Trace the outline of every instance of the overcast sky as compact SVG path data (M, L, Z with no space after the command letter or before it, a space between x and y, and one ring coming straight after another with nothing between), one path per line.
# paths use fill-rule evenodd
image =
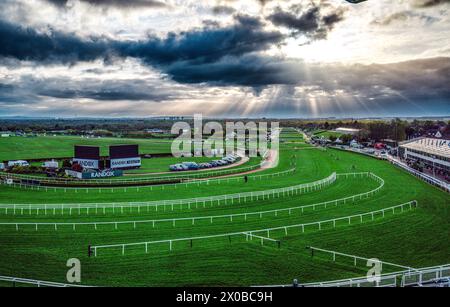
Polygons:
M122 116L188 115L201 112L206 116L326 117L421 116L450 116L450 0L370 0L355 5L342 0L35 0L0 0L0 116L58 116L62 117L89 116L115 117Z

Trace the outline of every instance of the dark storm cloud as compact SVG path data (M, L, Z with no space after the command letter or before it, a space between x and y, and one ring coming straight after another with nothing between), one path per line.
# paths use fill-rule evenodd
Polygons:
M51 31L48 33L42 33L30 28L24 28L0 20L0 56L16 58L20 60L41 61L56 61L65 62L88 61L103 57L107 57L108 53L108 43L104 40L99 38L97 39L84 40L74 35L61 33L57 31Z
M263 29L262 21L258 18L240 15L235 17L235 23L230 26L222 28L217 26L208 27L188 32L177 33L169 33L166 38L151 37L143 41L116 44L120 54L142 59L149 64L160 66L169 65L178 62L189 62L193 65L200 65L217 61L226 56L238 57L250 53L267 50L274 45L281 44L285 38L279 31L267 31Z
M377 65L332 65L306 64L300 61L264 55L260 52L282 43L286 37L277 31L266 31L262 19L245 16L236 16L233 24L226 27L212 24L198 29L180 33L170 33L163 38L152 36L140 41L117 41L102 39L82 39L73 35L56 32L42 33L32 29L25 29L0 21L0 56L43 63L87 61L97 59L107 59L112 55L116 57L130 57L139 59L144 63L157 69L179 83L190 84L202 84L222 86L245 86L260 90L271 85L284 85L317 88L331 96L337 89L364 99L372 99L394 103L406 99L422 104L431 99L450 101L450 58L440 58L400 63ZM115 100L137 100L166 101L175 98L168 93L157 90L152 92L145 90L146 85L136 86L136 80L100 85L89 83L71 85L70 81L56 80L41 82L34 80L21 80L22 85L16 88L4 84L0 86L2 101L11 101L14 97L27 98L34 96L69 99L86 98L102 101ZM311 28L313 33L317 32L317 27L301 27L297 23L297 28L306 31ZM333 24L335 16L328 23ZM320 22L325 23L322 15Z
M330 30L332 30L337 23L343 20L344 16L344 10L336 9L332 12L324 13L319 5L312 4L304 8L302 5L292 5L288 10L284 10L278 7L275 10L268 18L274 25L284 27L290 29L297 35L305 35L314 38L325 38Z
M288 60L281 58L248 55L238 58L225 58L219 61L198 66L194 64L179 62L168 67L167 72L175 80L182 83L207 83L215 85L227 85L246 86L258 88L274 85L289 85L314 87L331 94L336 90L340 90L369 98L389 99L394 102L393 97L398 100L400 96L415 100L422 99L445 99L450 100L450 58L439 58L380 65L328 65L306 64L296 60Z
M412 0L413 7L414 6L420 8L426 8L435 6L443 4L450 4L450 0Z
M214 85L237 85L253 87L258 87L276 84L293 84L298 82L298 78L296 78L289 73L289 66L284 60L268 57L264 57L253 55L248 55L240 57L227 57L220 60L199 65L194 62L176 62L166 68L166 72L176 81L182 83L208 83Z
M95 90L88 90L84 89L74 90L66 89L68 90L55 89L51 89L37 90L36 94L40 96L44 96L56 98L69 99L77 99L82 98L105 101L137 100L156 101L158 102L163 101L170 100L172 96L164 94L151 93L136 91L131 91L130 88L125 88L121 90L115 89L105 89L99 88Z
M65 62L88 61L101 58L106 59L113 55L139 58L152 65L161 66L180 61L193 61L198 64L215 61L225 56L239 56L249 53L266 50L274 45L282 43L284 37L279 31L267 31L263 29L263 25L261 19L245 16L236 16L234 25L222 28L216 25L181 33L170 33L165 37L149 36L146 40L136 41L115 41L102 38L95 38L83 39L71 34L67 34L55 31L48 33L42 33L30 28L23 28L0 20L0 56L16 58L20 60Z
M82 79L78 81L74 81L68 78L37 78L27 75L21 77L19 82L6 84L0 84L0 101L11 101L23 103L26 101L33 103L37 101L42 101L48 98L67 99L88 99L100 101L148 101L157 102L166 101L178 98L179 94L162 87L154 84L151 80L134 79L114 80L105 80L98 82L91 79ZM24 97L33 98L24 100Z
M316 31L319 27L320 17L319 13L320 11L318 7L310 7L307 11L303 12L299 12L299 6L295 6L290 8L295 10L295 14L291 10L287 11L283 11L281 8L277 8L273 14L269 16L269 20L273 23L278 26L282 26L302 32L309 32Z
M164 2L153 0L79 0L77 1L88 3L92 5L101 6L106 6L122 8L162 8L168 6ZM69 0L44 0L50 3L59 7L64 7L68 4Z
M259 18L237 15L234 24L224 28L214 25L187 32L177 33L170 33L164 38L153 36L141 41L114 41L96 38L88 39L82 39L72 35L57 32L45 33L40 33L33 29L19 27L0 21L0 56L47 63L86 61L98 59L108 59L112 55L116 56L137 58L169 75L175 80L183 80L187 83L207 82L208 72L202 73L204 69L215 68L210 74L212 78L214 72L231 74L227 80L232 80L232 69L239 69L239 63L245 64L246 71L250 63L257 64L255 61L244 63L241 57L269 49L273 46L282 43L285 37L279 31L267 31L263 29L263 23ZM191 71L192 80L188 80L189 71ZM204 79L199 75L205 75ZM215 82L215 78L210 82Z
M330 83L325 82L320 85L326 90L331 90L336 88L363 93L368 96L375 96L376 95L392 99L393 93L395 93L402 97L417 101L424 99L441 99L450 100L450 89L447 84L450 84L450 58L435 58L431 59L416 60L389 64L355 65L348 67L336 67L330 66L325 69L334 78L334 82Z
M13 92L11 91L15 88L12 85L8 84L6 84L0 83L0 92L2 93Z

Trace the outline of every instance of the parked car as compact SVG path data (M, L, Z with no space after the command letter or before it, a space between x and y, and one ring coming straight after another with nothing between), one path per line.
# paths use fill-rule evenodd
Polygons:
M385 147L386 145L382 143L376 143L374 146L374 148L380 150L385 149Z
M9 161L8 163L8 167L12 167L17 166L27 167L31 165L26 161L22 160L17 160L19 161Z
M230 163L234 163L236 160L234 158L230 157L226 157L222 160L229 162Z
M51 160L53 161L47 161L42 164L42 167L45 168L51 169L55 169L59 168L59 163L57 161Z
M181 164L174 164L176 165L171 165L170 168L171 171L182 171L184 170Z
M182 165L187 167L189 171L190 170L197 170L199 169L199 165L197 163L193 162L185 162L183 163L182 164Z

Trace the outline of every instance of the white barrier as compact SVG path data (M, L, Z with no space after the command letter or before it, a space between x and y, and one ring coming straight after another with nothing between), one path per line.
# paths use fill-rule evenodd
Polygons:
M336 262L336 256L351 258L353 259L354 266L358 265L357 264L357 260L362 260L366 262L370 259L369 258L359 257L361 256L352 255L334 251L319 248L313 247L306 247L311 250L312 256L313 257L314 256L314 252L320 252L328 254L331 254L333 258L333 262ZM414 268L410 267L393 263L379 260L380 266L381 264L380 269L382 269L383 265L386 265L400 268L408 270L409 272L414 271L418 271Z
M88 287L90 286L86 286L74 284L69 284L53 282L38 280L28 279L15 277L1 276L0 277L0 282L6 282L11 283L14 288L17 284L35 285L33 286L42 287Z
M351 278L331 281L307 283L299 285L299 287L403 287L420 286L423 284L435 282L445 278L450 278L450 264L445 264L447 265L423 268L419 268L414 272L412 274L409 270L396 272L392 273L382 274L379 282L372 282L368 281L366 276L364 277ZM418 276L422 276L422 281L419 283L419 278L409 283L405 283L402 281L410 275ZM256 286L259 287L293 287L293 284L287 284L283 285L276 285Z
M82 209L86 209L86 214L89 214L89 209L94 210L98 213L99 210L104 212L108 208L112 209L113 213L117 210L123 212L124 208L137 208L138 214L143 207L148 213L151 207L157 211L162 206L164 210L167 206L173 211L177 205L180 210L188 208L189 210L193 206L197 207L202 204L204 208L209 203L212 205L231 204L244 202L251 201L267 200L271 198L280 197L291 196L314 191L324 188L334 183L337 177L336 172L329 176L321 180L289 187L262 191L248 192L197 198L141 202L115 203L92 203L60 204L0 204L0 209L5 209L5 214L8 214L8 210L14 214L18 212L22 215L24 210L28 210L30 214L34 211L38 215L40 211L44 211L44 215L49 210L60 210L62 211L67 210L71 215L73 210L77 211L80 215Z
M415 271L416 272L408 272L403 275L401 281L401 286L404 287L419 285L419 286L427 283L434 282L440 280L444 278L450 278L450 265L446 265L448 266L443 266L439 268L427 268Z
M96 192L100 193L105 192L109 192L113 193L118 192L126 192L133 191L137 192L149 190L152 191L161 190L165 190L169 188L173 188L176 189L182 187L199 186L203 184L206 185L217 183L219 184L223 182L229 183L235 181L240 181L244 180L245 176L233 176L233 177L210 179L205 178L203 179L190 179L180 183L163 184L153 185L136 185L119 187L121 186L109 187L70 187L56 186L58 187L34 185L32 184L16 183L14 182L9 184L0 180L0 184L3 184L9 187L39 191L52 192L67 192L69 191L77 193L88 193ZM267 174L247 176L248 180L261 180L264 178L274 178L295 173L296 168L288 169L290 170Z
M344 205L349 202L353 202L371 197L381 189L384 187L384 180L377 176L371 173L366 173L367 177L375 180L381 184L376 189L366 192L338 199L314 204L278 209L254 212L238 213L234 214L210 216L204 216L180 218L144 220L122 221L103 222L57 223L49 223L27 222L19 223L15 222L9 223L0 223L0 226L14 226L17 232L21 226L34 226L36 231L43 226L51 226L56 231L62 227L69 226L75 231L77 227L84 226L93 226L96 230L98 226L105 225L113 225L117 231L119 225L131 225L135 230L138 224L152 224L153 228L162 223L171 223L175 228L178 222L187 221L191 221L193 226L200 220L209 220L212 224L214 220L221 219L229 219L231 223L235 218L243 217L246 222L248 217L257 216L262 219L264 215L273 215L276 217L283 212L288 212L289 216L295 211L299 211L303 214L305 209L311 208L314 212L318 206L326 209L328 205L338 206L339 204ZM338 177L360 176L360 173L352 173L350 174L337 174Z
M363 223L363 217L370 216L373 222L376 214L381 214L384 219L386 212L391 212L395 214L396 209L401 209L401 212L418 207L418 203L414 200L403 204L370 212L321 221L285 226L239 232L230 233L205 236L171 239L163 240L121 244L101 245L92 246L91 249L96 257L99 249L111 249L120 248L124 256L126 247L141 246L145 247L145 252L148 253L148 246L156 244L169 244L169 250L173 250L173 242L190 241L192 245L193 240L213 239L211 238L229 237L231 241L231 236L240 236L244 235L249 236L262 233L267 236L265 238L270 239L270 233L281 229L286 237L288 234L288 230L294 228L301 230L301 233L304 233L307 226L318 226L318 231L322 230L322 226L330 223L334 229L337 221L346 221L350 226L352 219L357 218L360 223Z

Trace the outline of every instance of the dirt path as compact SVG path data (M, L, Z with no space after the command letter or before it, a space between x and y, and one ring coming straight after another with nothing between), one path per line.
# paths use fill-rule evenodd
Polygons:
M215 179L233 177L252 174L260 172L277 166L278 162L278 156L279 152L275 150L270 150L267 159L261 163L261 167L256 169L243 172L225 175L219 176L210 177L206 178L196 179L194 180L204 180Z

